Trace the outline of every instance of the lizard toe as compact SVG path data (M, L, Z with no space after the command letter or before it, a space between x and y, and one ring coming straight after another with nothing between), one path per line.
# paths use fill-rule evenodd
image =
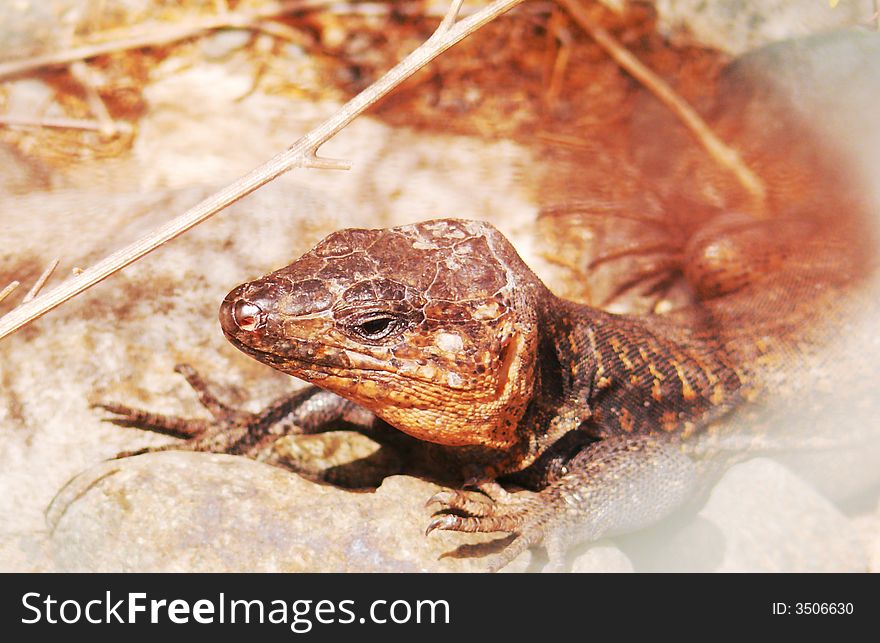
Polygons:
M543 544L548 552L549 561L542 571L551 573L564 571L566 562L566 549L559 537L559 532L554 527L553 523L540 514L531 514L519 524L517 535L499 552L487 558L489 572L496 572L510 563L522 553L532 547Z
M444 514L435 517L431 520L426 531L426 535L437 529L448 531L456 531L468 533L489 533L496 532L517 533L518 519L513 516L463 516L455 514Z
M488 560L487 572L494 573L506 566L522 553L531 547L534 543L527 537L523 535L518 535L500 552L489 557Z
M456 490L449 490L436 493L426 502L426 508L436 503L440 505L437 513L451 511L460 512L468 516L480 516L491 515L494 510L494 505L489 502L474 499L469 495L463 492Z
M476 500L461 492L446 491L435 494L429 502L439 501L443 506L430 522L426 534L437 529L470 533L479 532L483 533L500 532L516 534L521 533L523 527L533 521L533 494L529 492L508 493L491 502Z

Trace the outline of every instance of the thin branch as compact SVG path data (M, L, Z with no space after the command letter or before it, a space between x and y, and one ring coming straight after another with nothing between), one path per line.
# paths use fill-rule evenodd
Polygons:
M451 25L438 37L433 36L374 83L353 98L325 121L297 141L289 148L193 207L155 231L107 257L78 275L0 318L0 339L110 276L165 243L171 240L267 183L295 167L314 164L323 160L316 156L316 150L366 109L436 57L478 29L525 0L497 0L492 4L453 24L449 20L442 23ZM455 0L449 14L457 13L460 2Z
M251 27L252 29L266 34L276 39L296 44L302 46L313 46L317 39L313 36L304 31L300 31L281 22L265 19L254 23Z
M544 104L549 109L554 109L563 86L564 76L569 63L572 51L572 43L573 39L558 8L551 12L547 27L547 37L551 44L547 48L550 60L547 66L549 70L546 74ZM559 46L554 46L557 42Z
M452 0L452 3L449 9L442 19L440 24L432 35L429 40L434 39L438 39L448 32L455 23L457 19L463 3L463 0Z
M581 5L579 0L557 0L569 13L578 25L594 39L617 63L638 80L677 116L716 162L731 172L752 198L755 216L764 216L766 201L766 189L763 182L744 162L737 151L724 143L710 128L691 106L674 91L664 80L643 64L605 30L593 22Z
M1 302L20 286L20 281L12 281L0 291L0 302Z
M50 264L39 277L29 291L22 300L22 304L32 301L42 289L57 267L60 260L56 258Z

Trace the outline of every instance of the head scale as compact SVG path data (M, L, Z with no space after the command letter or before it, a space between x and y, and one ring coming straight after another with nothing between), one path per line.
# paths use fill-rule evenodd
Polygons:
M364 406L403 431L425 440L451 445L478 445L505 450L517 439L516 429L531 395L537 330L532 300L543 287L496 228L484 222L445 219L380 230L350 229L333 233L291 265L232 290L221 306L220 319L225 334L238 348L273 367L333 391Z

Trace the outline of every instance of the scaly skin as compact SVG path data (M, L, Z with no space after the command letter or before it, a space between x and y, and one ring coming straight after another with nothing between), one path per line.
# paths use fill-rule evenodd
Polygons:
M846 224L803 219L758 221L743 215L720 215L701 228L683 248L683 270L695 292L695 304L670 315L619 316L554 297L494 226L481 222L447 219L381 230L337 231L291 265L230 291L219 310L223 332L236 347L266 364L319 386L278 402L258 416L237 413L211 398L194 372L184 372L217 419L217 426L180 427L178 419L149 416L119 405L105 406L126 421L190 437L187 448L237 453L270 460L265 447L284 432L319 432L340 422L372 432L385 423L418 440L440 446L423 458L455 464L466 482L486 497L448 490L430 499L441 507L427 529L510 532L516 536L490 563L496 570L532 544L545 543L555 564L572 543L636 529L663 517L699 490L701 471L687 449L693 438L722 428L744 401L755 401L806 356L822 348L844 314L847 298L866 270L865 252ZM496 480L500 477L531 489L509 493Z

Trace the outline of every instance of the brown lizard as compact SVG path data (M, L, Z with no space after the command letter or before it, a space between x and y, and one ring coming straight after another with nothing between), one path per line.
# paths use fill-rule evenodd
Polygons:
M345 424L370 433L394 428L436 448L422 458L459 470L463 481L484 495L445 490L430 499L441 507L427 528L471 532L508 532L513 540L490 562L493 570L505 565L523 550L542 541L557 564L570 544L636 529L664 517L699 491L703 471L695 457L705 439L737 423L735 411L767 390L776 391L802 360L821 349L840 326L848 298L866 272L868 245L842 220L823 216L757 219L744 215L718 214L692 235L682 253L682 269L695 293L695 304L666 315L617 315L555 297L493 226L482 222L446 219L380 230L350 229L334 233L291 265L233 289L220 306L220 323L227 338L238 348L266 364L317 385L276 401L260 414L241 413L220 403L191 368L180 368L217 420L213 423L152 415L116 404L103 405L120 420L189 438L189 442L169 447L235 453L272 461L270 445L280 434L318 432ZM526 488L509 493L497 479Z
M876 391L879 374L869 352L867 372L859 373L837 353L858 314L876 314L877 300L868 291L877 253L859 188L850 186L848 169L800 131L788 105L780 113L761 102L726 104L727 131L769 185L767 217L749 215L720 180L693 173L706 163L691 163L685 150L671 149L663 129L655 152L671 179L658 182L669 205L652 223L645 246L675 246L660 268L683 277L691 293L685 304L666 314L618 315L554 296L495 228L483 222L445 219L380 230L347 229L334 233L291 265L232 290L221 305L220 322L226 337L242 351L275 368L317 385L280 398L256 415L230 408L211 395L205 382L188 366L180 369L214 417L212 422L154 415L119 405L103 405L120 420L189 439L167 447L234 453L289 467L274 446L280 436L350 427L399 447L409 471L476 488L480 493L444 490L430 500L439 507L427 530L506 532L512 537L490 563L495 570L532 545L543 542L557 565L570 544L634 530L660 519L702 492L728 454L779 439L778 419L795 410L795 441L809 442L824 400L832 399L831 416L844 405L851 382ZM558 171L546 192L589 199L594 185L583 180L585 158L571 164L571 175ZM544 220L554 224L584 205L568 202L546 208ZM643 211L623 199L618 210L638 219ZM830 430L841 433L848 418L831 417Z

